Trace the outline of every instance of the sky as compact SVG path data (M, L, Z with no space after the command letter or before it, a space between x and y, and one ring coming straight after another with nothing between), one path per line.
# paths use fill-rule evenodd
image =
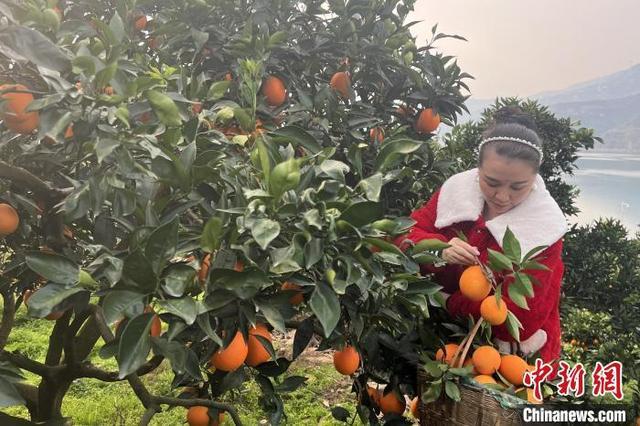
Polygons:
M436 41L437 51L456 56L461 69L475 76L475 80L468 81L474 98L493 98L497 96L527 96L546 91L557 90L628 68L640 62L640 0L418 0L407 21L422 20L411 31L417 38L418 46L424 45L426 38L431 36L431 27L437 23L439 32L462 35L468 42L450 39Z

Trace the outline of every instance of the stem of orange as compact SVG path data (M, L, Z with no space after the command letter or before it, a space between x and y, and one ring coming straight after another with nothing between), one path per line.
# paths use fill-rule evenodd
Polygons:
M479 330L481 325L483 322L483 317L479 318L474 327L466 337L466 343L464 343L464 348L462 354L458 363L458 368L462 367L471 345L476 335ZM462 346L462 343L458 349L459 351Z

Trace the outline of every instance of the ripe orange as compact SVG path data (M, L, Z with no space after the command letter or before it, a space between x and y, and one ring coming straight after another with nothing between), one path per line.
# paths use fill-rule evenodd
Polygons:
M504 355L502 357L501 364L499 370L500 374L509 382L515 385L522 385L523 381L523 377L529 366L524 359L516 355Z
M369 135L371 142L376 143L382 143L384 139L384 130L380 127L375 127L370 130Z
M340 96L344 99L348 99L350 96L350 92L351 84L350 77L348 72L336 72L332 77L330 81L330 87L338 92Z
M157 315L152 307L148 305L148 306L145 307L144 312L147 313L154 313L150 330L150 336L155 337L156 337L160 336L162 324L159 316Z
M458 349L459 345L454 343L450 343L445 345L446 355L442 349L438 349L435 356L436 360L440 361L444 361L447 365L452 365L454 355Z
M218 415L218 419L211 419L208 412L208 407L202 406L193 406L188 409L187 416L187 422L189 426L218 426L223 422L224 418L224 412L220 411Z
M106 95L111 96L115 94L115 91L112 86L107 86L102 89L102 93L103 93Z
M287 92L284 84L280 78L273 76L269 76L264 82L262 86L262 93L265 97L268 105L276 107L282 105L285 101L287 96Z
M495 326L503 324L506 320L508 313L508 309L504 300L501 300L499 307L496 297L492 295L485 298L482 302L480 307L480 311L482 318L490 324Z
M147 44L149 48L154 50L159 48L158 47L160 46L160 42L158 38L154 37L149 37L147 41Z
M271 360L271 356L259 339L254 336L258 335L265 338L271 342L273 338L265 325L260 323L249 330L248 347L248 354L245 363L250 366L255 367L258 365Z
M70 124L65 131L64 136L65 139L69 139L73 138L74 134L73 128L73 124Z
M224 79L227 81L231 81L233 80L233 76L232 73L229 72L225 74Z
M211 260L211 255L212 254L208 253L204 256L199 272L198 270L198 278L200 285L204 285L206 281L208 274L210 266Z
M383 392L380 397L379 404L380 409L384 414L388 414L392 413L402 415L406 408L406 403L404 398L399 397L395 391L392 391L387 394L385 396Z
M195 115L199 114L202 110L202 103L198 101L197 101L192 104L191 109L192 113Z
M344 375L350 375L354 374L357 370L360 364L360 355L353 346L346 345L342 350L334 352L333 359L334 366L337 371Z
M501 362L501 357L498 351L490 346L486 345L478 348L473 352L472 360L474 367L479 374L484 375L492 375L499 369Z
M216 369L229 372L238 369L245 361L248 354L248 346L242 333L238 331L233 339L225 349L218 350L211 358L211 362Z
M244 269L244 264L240 261L236 261L234 265L234 270L237 272L242 272Z
M289 302L293 306L301 304L304 300L304 296L302 290L301 292L302 287L296 284L286 281L281 285L281 290L292 290L296 292L290 297Z
M483 375L482 374L474 376L474 380L479 383L482 384L497 384L496 380L491 376L489 375Z
M145 15L140 15L135 19L134 24L136 30L140 31L145 29L147 25L147 19Z
M419 418L419 407L420 399L417 395L415 398L413 398L410 404L410 411L414 418Z
M4 203L0 203L0 238L11 234L16 231L19 225L19 216L17 212L11 205Z
M27 106L34 100L33 95L29 93L20 93L17 91L24 91L29 89L26 86L19 84L12 85L6 84L0 86L0 91L5 90L15 90L15 92L11 91L5 93L0 96L3 100L2 104L2 117L6 127L14 132L22 134L30 134L39 126L39 114L37 111L29 112L26 111Z
M419 133L430 133L436 130L440 123L440 116L436 113L430 107L421 111L416 122L416 131Z
M489 294L491 290L491 284L483 272L481 267L478 265L473 265L466 268L461 275L459 281L459 287L462 294L469 299L473 301L478 302L486 298Z

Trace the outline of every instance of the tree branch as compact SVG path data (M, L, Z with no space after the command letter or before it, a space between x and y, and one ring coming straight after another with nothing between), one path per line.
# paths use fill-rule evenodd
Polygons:
M75 364L76 360L75 338L77 333L90 315L89 310L85 310L77 315L76 316L64 333L63 343L63 347L65 359L65 363L70 365Z
M119 373L104 370L87 361L87 363L79 364L77 377L95 378L105 382L114 382L124 380L119 378ZM138 369L135 374L140 377L145 375L155 370L161 363L164 359L164 357L160 355L156 355Z
M1 349L0 354L0 360L5 360L22 369L26 370L42 377L52 377L57 369L30 359L23 355L17 352L9 352Z
M57 320L49 339L49 348L46 355L45 364L49 366L54 366L59 364L61 359L64 334L68 327L70 318L72 313L72 309L69 309L64 312L63 316Z
M26 406L30 414L31 418L35 418L37 414L38 404L38 388L35 386L20 382L16 382L18 383L14 383L14 387L18 392L25 400Z
M0 327L0 350L4 349L8 340L10 334L13 327L15 314L15 299L13 294L10 290L6 289L2 292L3 302L3 306L2 321Z
M0 160L0 179L5 178L21 185L34 192L36 196L44 200L61 199L65 194L64 192L51 186L24 168L14 166L4 161Z

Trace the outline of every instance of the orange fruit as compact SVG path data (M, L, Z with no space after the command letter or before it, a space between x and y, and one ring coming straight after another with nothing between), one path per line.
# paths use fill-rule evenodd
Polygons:
M410 407L410 411L414 418L419 418L419 410L420 398L417 396L411 400Z
M202 110L202 103L198 101L197 101L192 104L191 109L192 113L195 115L199 114Z
M339 372L344 375L350 375L354 374L357 370L360 364L360 355L353 346L347 345L341 350L334 353L333 357L333 361L335 369Z
M224 412L220 411L218 415L218 419L211 419L208 412L209 408L204 406L193 406L188 409L187 416L187 422L189 426L219 426L223 422L224 418Z
M477 375L478 373L473 365L473 361L472 358L467 358L463 364L463 367L467 367L467 366L471 365L472 369L471 370L471 374Z
M492 289L491 284L485 275L482 269L479 265L473 265L466 268L461 275L459 281L459 287L462 294L467 298L473 301L477 302L481 301L487 297Z
M342 98L347 99L350 97L350 92L351 84L350 77L348 72L336 72L331 78L330 83L330 87L339 93Z
M255 324L257 325L249 330L248 347L248 354L245 363L250 366L255 367L258 365L271 360L271 356L262 343L256 336L257 335L265 338L271 342L273 337L264 324Z
M389 414L393 413L395 414L402 415L406 408L406 403L404 399L399 397L395 391L392 391L385 395L384 393L380 395L379 406L381 411L385 414Z
M380 127L375 127L370 130L369 135L371 142L376 143L382 143L384 139L384 130Z
M497 384L496 380L490 375L487 375L482 374L474 376L474 380L479 383L482 384Z
M12 234L17 230L20 221L19 216L17 212L11 205L4 203L0 203L0 237Z
M134 26L136 30L140 31L145 29L147 25L147 18L145 15L141 15L136 18L134 22Z
M475 370L482 375L492 375L499 369L501 362L501 357L499 353L494 347L486 345L478 348L473 352L472 360Z
M528 403L529 402L533 404L541 404L544 402L541 400L536 398L534 393L533 389L527 388L526 391Z
M204 256L199 272L198 270L198 278L200 285L204 285L206 281L208 274L210 266L211 260L211 254L209 253Z
M286 281L281 285L281 290L291 290L296 292L290 297L289 302L292 305L297 305L301 304L304 300L304 296L302 290L301 292L302 287L296 284Z
M110 96L114 95L115 91L112 86L107 86L102 89L102 93L103 93L106 95Z
M459 345L454 343L450 343L445 345L446 355L442 349L438 349L435 356L436 360L440 361L444 361L447 365L452 365L454 355L458 349Z
M482 318L490 324L494 326L503 324L506 320L508 313L508 309L504 300L501 300L499 305L496 297L492 295L485 298L482 302L480 306L480 311Z
M437 129L440 123L440 116L436 113L430 108L426 108L421 111L416 122L416 131L419 133L431 133Z
M231 81L233 80L233 76L232 73L229 72L225 74L224 79L227 81Z
M242 272L244 269L244 264L240 261L236 261L234 265L234 271L238 272Z
M268 105L276 107L281 105L285 102L287 95L286 89L284 84L280 78L273 76L269 76L263 83L261 92L265 97Z
M65 131L64 136L65 139L69 139L73 138L74 134L73 128L73 124L70 124Z
M229 372L238 369L245 361L248 354L248 346L242 333L238 331L233 339L226 348L217 351L211 358L211 362L216 369Z
M523 377L529 366L525 360L520 357L516 355L504 355L502 358L500 367L498 371L507 381L514 385L522 385L523 381Z
M63 17L63 13L62 11L58 6L54 6L52 9L58 16L61 21Z
M26 86L19 84L12 85L6 84L0 86L0 91L5 90L16 90L3 93L0 97L3 100L2 105L2 117L6 127L14 132L22 134L29 134L36 130L39 124L39 114L37 111L27 112L26 108L34 99L32 94L28 93L18 93L29 89Z
M143 312L148 313L154 313L150 330L150 336L155 337L156 337L160 336L162 324L159 316L157 315L152 307L148 305Z

